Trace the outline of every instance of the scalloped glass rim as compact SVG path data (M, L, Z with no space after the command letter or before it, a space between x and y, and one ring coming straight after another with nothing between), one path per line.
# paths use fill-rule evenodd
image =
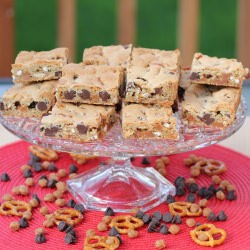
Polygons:
M180 135L179 139L175 141L169 140L147 140L123 139L121 135L121 126L119 120L102 140L89 143L82 143L75 141L45 137L40 135L39 130L40 121L36 119L24 118L9 116L3 116L0 111L0 122L5 128L15 135L29 142L56 150L72 153L81 153L100 156L115 157L147 156L158 155L169 155L193 150L205 147L219 142L235 133L243 124L245 120L247 108L246 102L242 96L236 115L236 119L232 125L223 130L194 126L187 126L180 118L180 113L177 112L178 122L179 120L178 128Z

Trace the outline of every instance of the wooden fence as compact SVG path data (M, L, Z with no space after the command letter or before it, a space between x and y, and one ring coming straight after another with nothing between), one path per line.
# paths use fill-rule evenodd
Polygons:
M177 47L179 47L182 53L182 61L185 66L190 65L194 52L196 52L198 48L198 38L199 10L200 0L179 0L178 31ZM14 59L14 12L13 5L14 0L0 0L0 77L10 76L10 66ZM74 60L76 49L76 0L58 0L58 46L64 46L69 48L71 52L72 58ZM118 0L117 18L118 26L118 42L123 44L130 43L135 43L136 39L136 18L137 0ZM238 4L237 53L237 57L245 66L250 67L250 34L249 30L250 24L250 0L238 0Z

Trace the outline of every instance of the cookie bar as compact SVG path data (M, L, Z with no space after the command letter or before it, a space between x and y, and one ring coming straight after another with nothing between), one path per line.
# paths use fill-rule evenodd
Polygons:
M151 105L135 104L131 104L127 105L124 105L122 111L122 134L124 138L137 139L172 139L170 140L178 139L178 132L176 122L176 118L173 116L172 109L167 107L159 107Z
M1 106L0 104L3 114L4 115L14 116L29 117L40 117L51 109L55 102L55 94L54 96L56 86L59 80L53 80L51 81L46 81L46 82L29 85L25 85L17 84L10 88L3 96Z
M224 86L234 87L239 88L242 86L243 80L247 77L249 70L243 67L242 63L239 62L235 59L231 59L212 57L199 53L195 53L192 63L191 70L191 74L190 79L192 83L202 84L206 84Z
M84 104L77 105L70 103L61 103L57 102L50 113L43 117L41 121L40 130L41 134L45 136L59 138L75 140L76 141L87 142L101 139L111 127L115 121L116 115L115 108L112 106L99 106Z
M224 128L228 126L234 122L236 116L236 112L240 101L241 95L241 89L237 88L206 85L196 84L191 84L186 90L184 94L184 101L181 103L182 107L182 116L189 124L193 125L210 126L208 127Z
M126 69L128 62L129 64L132 49L132 45L130 44L128 45L121 45L101 46L95 46L88 48L85 49L83 53L83 63L87 65L103 65L118 66L122 66L124 70Z
M122 68L118 66L119 67L104 65L96 66L92 65L86 66L82 64L67 64L63 69L63 75L59 82L56 94L57 100L65 102L82 103L92 104L113 105L118 103L120 99L119 95L119 91L123 84L122 79Z
M171 106L174 102L177 96L177 92L179 79L180 75L180 50L170 51L166 51L154 49L134 48L132 54L132 60L127 70L127 79L125 99L126 102L136 103L155 104L155 103L162 104L167 106Z
M58 79L62 76L62 67L68 63L69 53L68 48L58 48L48 51L37 52L33 51L21 51L17 56L14 64L12 64L12 73L13 81L16 83L29 84L35 82L43 81L47 80Z

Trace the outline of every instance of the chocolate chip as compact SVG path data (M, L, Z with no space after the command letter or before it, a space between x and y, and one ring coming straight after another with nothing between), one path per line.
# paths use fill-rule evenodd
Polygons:
M65 229L65 233L72 233L70 232L74 229L73 225L71 225L67 226L67 228Z
M149 165L151 163L149 159L147 157L143 157L141 163L145 165Z
M125 49L127 49L131 46L127 45L123 45L124 50Z
M123 242L121 237L118 233L117 235L114 236L117 237L121 245Z
M39 180L44 179L48 180L47 176L45 175L41 175L39 178Z
M212 78L212 75L210 74L206 74L204 75L207 79Z
M162 220L167 223L170 223L172 221L173 217L173 215L171 213L167 212L163 215L163 216Z
M205 114L201 117L198 118L207 125L208 125L212 124L215 120L216 119L212 118L210 114Z
M200 79L199 73L195 72L192 72L190 76L190 80L195 80Z
M217 218L218 221L226 221L227 220L227 216L224 211L223 209L218 215Z
M58 71L56 72L55 73L56 78L57 77L61 77L62 75L62 71Z
M196 199L196 195L193 193L189 193L186 198L186 201L189 202L194 203Z
M74 209L82 213L82 215L85 211L85 209L83 205L81 204L76 204L74 207Z
M78 124L76 127L80 135L81 134L86 134L88 129L88 126L86 126L82 124Z
M4 110L4 106L3 102L0 102L0 110L4 111L2 110Z
M173 113L176 113L179 109L177 100L174 100L174 102L172 106L171 106Z
M45 235L41 233L39 234L37 234L35 238L35 242L38 244L45 243L46 241Z
M47 185L47 187L51 188L55 188L56 186L57 181L54 179L49 179Z
M177 186L180 184L185 184L185 178L181 176L179 176L175 179L174 183L176 187Z
M84 89L81 91L82 92L78 94L83 100L90 99L90 92L88 90Z
M108 234L110 236L114 236L119 235L119 233L114 225L110 230Z
M133 162L135 159L135 157L130 157L130 161Z
M67 202L67 206L70 207L74 208L76 206L76 202L72 199L71 199Z
M38 110L43 111L47 110L47 104L44 102L38 102L36 107L37 107Z
M25 228L29 226L29 224L26 218L24 217L22 217L19 222L20 228Z
M6 172L1 175L1 180L2 182L6 182L10 180L10 177L9 176Z
M175 202L175 198L170 194L167 196L166 203L169 204L170 204Z
M151 223L155 224L155 226L158 226L156 227L160 226L160 221L158 219L154 218L152 218Z
M147 81L145 78L141 77L139 77L135 78L143 81Z
M33 168L35 172L41 172L43 169L42 164L40 162L36 162L32 164L32 168Z
M144 214L144 212L140 210L138 210L137 214L136 212L136 217L140 219L142 219Z
M211 184L208 188L208 190L212 191L214 194L218 191L217 190L213 184Z
M37 156L30 152L30 159L34 162L40 162L41 160L41 158Z
M31 170L30 169L26 169L23 173L23 176L26 178L33 177L33 174Z
M217 218L214 212L211 211L207 217L208 220L212 222L217 221Z
M182 219L181 218L178 214L174 216L171 222L175 224L181 224L182 223Z
M73 77L74 81L75 80L79 78L79 75L75 74Z
M159 211L155 211L152 215L152 217L157 219L159 222L162 218L162 213Z
M180 196L178 197L185 195L186 192L184 188L177 188L176 191L176 196Z
M68 91L65 91L64 94L64 98L68 100L73 100L71 99L75 98L76 94L76 91L72 90Z
M155 94L162 94L162 87L157 88L153 89L155 90Z
M178 96L180 101L183 101L184 99L184 97L185 89L179 86L178 89Z
M34 109L36 107L37 103L38 102L32 101L28 107L30 109Z
M152 222L148 225L147 232L152 233L153 232L157 232L158 230L157 231L157 226L153 223Z
M54 162L51 162L48 166L48 171L52 172L56 172L58 170Z
M164 235L168 234L168 228L165 224L161 224L160 226L159 233L163 234Z
M197 227L203 224L199 222L197 222L195 226Z
M78 171L78 167L76 165L72 164L70 164L69 169L69 174L74 173L76 173Z
M64 239L65 242L69 244L77 243L76 242L77 240L75 236L69 233L67 233Z
M149 214L144 214L142 220L144 223L145 224L149 224L151 222L151 218Z
M34 200L35 198L40 205L40 199L37 194L33 194L32 197Z
M205 197L206 187L205 188L204 186L200 188L197 193L201 198L204 198Z
M103 100L101 101L106 101L110 98L110 94L106 91L102 91L99 93L99 97Z
M45 128L45 133L44 131L45 136L55 136L55 135L59 130L59 128L54 126L54 127L49 128Z
M17 100L14 104L17 109L19 106L21 106L20 102L18 101Z
M74 237L78 237L76 235L76 231L73 229L71 229L68 233L74 236ZM64 231L66 232L67 231L69 227ZM72 225L72 227L73 227L73 226Z
M107 207L107 208L104 213L106 217L107 216L114 216L115 214L112 208L111 207Z
M230 192L229 190L226 196L226 199L232 201L232 200L236 200L237 198L237 197L234 190L230 190Z
M199 189L198 184L196 183L192 183L188 185L188 188L189 192L194 193L196 193Z
M204 198L208 200L212 197L214 196L214 195L213 191L207 189L206 191L205 189Z

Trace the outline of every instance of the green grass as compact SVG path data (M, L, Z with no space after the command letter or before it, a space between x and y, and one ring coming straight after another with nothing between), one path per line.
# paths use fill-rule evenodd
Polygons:
M45 0L41 1L27 0L19 0L15 2L15 39L16 53L22 50L48 50L57 46L57 0ZM235 57L236 35L236 18L237 0L201 0L199 43L199 51L211 55L230 57ZM178 0L138 0L137 17L137 38L136 45L145 47L165 49L169 50L177 47L177 40L176 42L178 19ZM98 44L107 45L117 43L116 36L116 22L117 18L116 14L117 4L117 0L77 0L77 61L81 61L83 49Z

